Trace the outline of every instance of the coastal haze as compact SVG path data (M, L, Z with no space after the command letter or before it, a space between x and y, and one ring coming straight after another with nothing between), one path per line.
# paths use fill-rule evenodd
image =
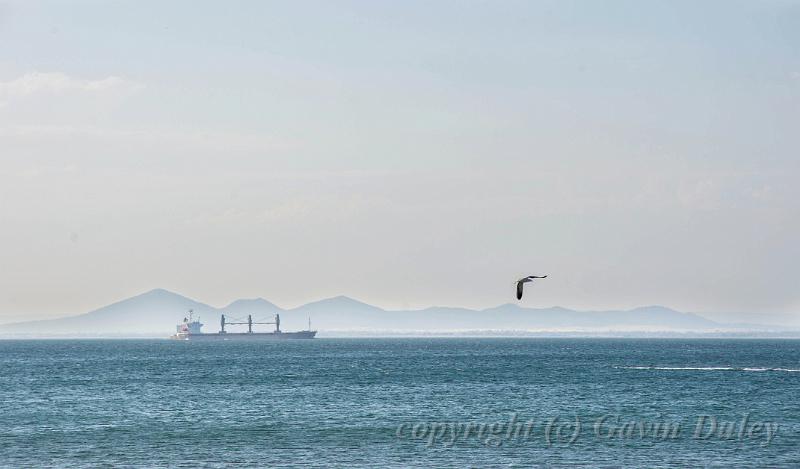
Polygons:
M0 325L0 336L47 337L59 336L92 337L165 337L191 310L194 317L204 322L204 332L215 332L219 329L220 315L224 313L229 321L244 321L251 314L255 321L267 320L280 313L282 329L287 331L306 329L310 320L321 336L354 335L423 335L427 334L512 336L529 334L550 335L680 335L690 333L709 335L758 335L768 333L783 335L800 335L785 328L763 325L722 323L713 321L696 314L679 312L662 306L646 306L624 311L576 311L560 307L540 308L526 308L511 303L481 310L447 307L432 307L420 310L387 310L344 296L331 297L286 310L262 298L236 300L225 307L215 307L163 289L156 289L83 314L56 319ZM233 331L244 326L228 326ZM253 326L257 329L271 326Z
M715 321L800 326L800 187L798 177L800 71L798 3L789 1L619 2L237 2L236 7L210 2L62 2L4 1L0 11L0 323L53 318L87 311L159 286L220 306L238 297L262 296L277 304L294 306L343 294L392 310L416 310L439 304L481 310L512 301L509 285L524 275L550 274L521 304L534 309L556 305L578 310L628 310L652 303L700 313Z

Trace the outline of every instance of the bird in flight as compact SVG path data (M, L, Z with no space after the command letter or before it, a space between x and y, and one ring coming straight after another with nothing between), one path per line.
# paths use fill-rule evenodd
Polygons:
M516 296L518 300L521 300L523 293L523 287L524 283L530 282L534 279L547 278L547 274L543 276L528 276L521 279L517 281L517 285Z

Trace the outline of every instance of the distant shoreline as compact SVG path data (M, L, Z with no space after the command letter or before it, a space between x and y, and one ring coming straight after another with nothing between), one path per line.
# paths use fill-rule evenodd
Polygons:
M412 332L396 331L321 331L316 339L415 339L449 338L476 339L669 339L759 339L796 340L800 339L800 331L707 333L699 332L674 332L670 331L654 332L633 331L629 332L566 332L494 331L465 331L461 332L433 331L416 331ZM0 334L0 340L169 340L168 334L142 333L144 334L87 334L83 335L71 334Z

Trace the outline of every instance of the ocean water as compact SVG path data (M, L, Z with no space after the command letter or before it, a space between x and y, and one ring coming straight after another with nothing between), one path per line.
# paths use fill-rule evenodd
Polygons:
M316 339L312 341L199 343L153 340L0 341L0 467L262 467L287 466L353 467L800 467L800 340L540 339L417 339Z

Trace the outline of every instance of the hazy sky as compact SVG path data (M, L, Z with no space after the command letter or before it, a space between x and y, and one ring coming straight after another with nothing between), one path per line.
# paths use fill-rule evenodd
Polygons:
M239 297L262 296L285 307L341 293L388 308L442 305L485 307L513 301L513 280L524 274L550 274L526 295L523 305L615 309L655 303L691 311L752 312L711 316L718 319L800 323L800 2L796 1L560 1L312 2L0 1L0 321L82 312L158 286L219 306Z

